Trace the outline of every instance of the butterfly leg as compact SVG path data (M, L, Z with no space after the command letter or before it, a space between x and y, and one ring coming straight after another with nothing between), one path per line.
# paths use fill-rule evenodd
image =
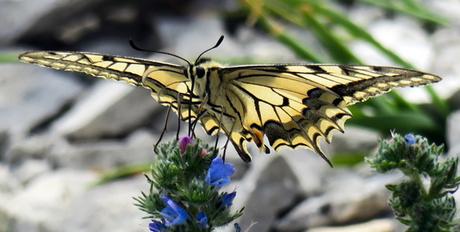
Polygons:
M218 130L216 135L216 139L214 147L214 150L217 150L217 147L220 133L222 126L223 111L221 108L220 112L219 121L218 119L219 124L218 125Z
M154 146L154 152L157 153L158 153L158 149L157 151L158 146L161 141L163 137L165 132L166 132L169 119L169 117L171 110L172 106L169 106L168 109L166 116L166 117L163 129L158 140Z
M192 135L196 138L195 130L199 120L206 112L206 111L201 109L201 112L200 110L196 118L192 123Z
M191 91L189 93L189 101L188 116L189 114L188 123L188 136L193 136L192 133L192 119L191 115L192 101L192 93L194 88L195 82L193 78L192 77Z
M195 119L192 123L192 134L195 138L196 137L195 132L196 124L197 126L198 122L200 119L206 112L204 109L204 105L206 101L207 103L207 96L199 105L197 110L198 114Z
M225 161L227 147L230 139L230 137L233 132L234 127L236 123L236 120L234 120L230 131L227 135L227 139L225 145L224 144L223 158L224 163Z
M178 92L177 97L178 109L177 113L178 111L178 120L177 125L176 140L179 140L179 136L181 121L181 102L180 95Z

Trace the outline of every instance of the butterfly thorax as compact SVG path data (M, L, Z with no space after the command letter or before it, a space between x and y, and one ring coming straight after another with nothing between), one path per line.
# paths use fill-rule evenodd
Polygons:
M223 83L221 78L219 78L219 70L223 67L219 63L206 59L205 61L191 67L190 69L191 79L193 79L194 85L193 92L197 95L202 99L207 99L212 103L216 103L219 96L222 91L220 91L223 87Z

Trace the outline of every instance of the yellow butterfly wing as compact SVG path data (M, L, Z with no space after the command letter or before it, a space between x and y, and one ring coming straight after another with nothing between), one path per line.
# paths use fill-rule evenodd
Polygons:
M329 162L321 150L319 145L321 137L330 143L333 129L343 132L345 121L352 117L347 107L357 102L361 102L386 92L395 87L416 86L432 83L441 80L438 76L406 69L389 67L369 66L313 65L269 65L265 66L237 66L224 68L221 75L232 84L227 87L227 92L231 92L230 104L244 104L240 107L233 107L234 111L243 116L241 129L235 132L241 135L238 139L252 137L261 150L267 149L264 144L264 135L266 135L271 146L276 150L284 146L293 148L303 146L313 150ZM250 155L246 150L246 145L241 141L231 141L239 147L238 151L243 159L250 159Z
M126 82L133 85L144 87L152 91L151 96L162 105L172 106L177 113L180 107L181 118L184 120L188 119L189 115L188 107L192 106L191 115L195 119L198 106L201 102L197 95L190 95L191 91L191 82L187 77L185 67L173 64L153 61L143 59L82 52L65 52L43 51L35 51L21 54L18 58L23 62L35 64L59 70L84 73L92 76L122 81Z

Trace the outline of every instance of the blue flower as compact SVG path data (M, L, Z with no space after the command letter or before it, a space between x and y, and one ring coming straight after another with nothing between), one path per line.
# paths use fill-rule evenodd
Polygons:
M207 228L208 226L208 218L204 212L199 212L196 217L197 221L201 228Z
M149 222L149 231L152 232L162 232L166 230L166 227L163 222L157 220L153 220L150 224Z
M241 228L239 224L238 223L234 223L235 232L241 232Z
M179 146L181 154L184 154L185 153L188 146L189 145L193 142L193 139L189 136L184 136L179 139Z
M414 145L416 143L416 139L414 135L411 133L407 134L406 134L404 138L405 138L405 141L407 145Z
M219 157L217 157L213 159L206 176L205 181L210 185L218 187L222 187L230 183L230 177L234 174L235 170L234 166L232 164L224 163L223 159Z
M167 227L171 227L171 226L184 224L188 218L188 215L186 211L170 198L167 196L161 196L161 197L163 201L166 205L167 207L163 209L160 213L164 218L165 220L165 226Z
M236 192L235 191L231 193L227 193L223 195L222 200L221 200L223 205L227 208L231 206L236 195Z

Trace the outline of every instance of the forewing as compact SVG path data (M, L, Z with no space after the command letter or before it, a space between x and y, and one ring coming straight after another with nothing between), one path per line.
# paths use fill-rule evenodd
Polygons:
M191 83L187 78L185 74L185 68L182 66L166 63L134 58L118 56L113 56L93 53L77 52L64 52L42 51L27 52L19 56L20 60L26 62L59 70L84 73L92 76L122 81L126 82L130 84L147 88L152 91L152 97L156 99L162 105L172 106L176 112L181 108L181 114L183 119L188 117L188 105L194 105L192 109L195 109L200 102L198 97L194 95L190 95ZM178 107L180 102L183 107ZM197 115L192 112L192 117Z
M439 81L439 77L429 74L411 70L387 67L365 66L315 65L268 65L266 66L236 66L223 69L221 73L225 80L232 83L227 92L232 91L244 105L244 113L243 129L249 131L258 146L263 149L263 136L266 135L272 147L276 150L283 146L294 148L298 146L304 146L313 150L326 159L319 146L320 138L324 138L328 143L332 137L331 132L335 129L343 132L344 124L351 116L347 106L387 92L393 87L416 86Z

